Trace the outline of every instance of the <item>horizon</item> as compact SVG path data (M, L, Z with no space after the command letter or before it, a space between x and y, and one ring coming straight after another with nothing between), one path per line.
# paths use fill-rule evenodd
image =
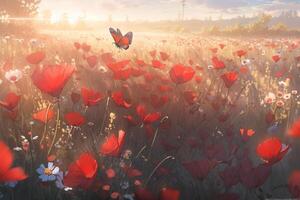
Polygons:
M214 0L210 1L206 0L189 0L185 1L183 10L183 0L159 0L155 2L140 1L118 0L113 2L109 2L102 0L91 0L89 3L78 0L73 1L67 0L58 1L42 0L39 9L39 15L40 19L45 13L51 11L51 20L53 23L60 21L62 16L66 14L70 23L76 23L79 18L83 18L87 21L106 21L111 17L113 21L126 21L127 19L130 21L161 21L192 20L205 20L210 19L214 20L223 19L232 19L240 17L250 18L258 15L262 13L270 14L273 16L279 16L283 11L292 10L300 12L300 4L295 0L254 0L256 1L245 0L237 2L235 0L231 0L224 2L220 0Z

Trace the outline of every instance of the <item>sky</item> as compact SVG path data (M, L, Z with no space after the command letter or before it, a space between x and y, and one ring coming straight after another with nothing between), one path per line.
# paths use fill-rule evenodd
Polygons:
M124 20L128 17L129 20L146 20L150 21L163 20L174 20L178 19L182 12L181 0L42 0L40 7L41 16L45 10L50 10L52 13L52 20L58 20L63 13L67 13L71 21L74 21L80 16L84 17L89 20L107 20L110 15L113 20ZM239 16L244 16L249 17L264 12L276 15L280 13L284 10L296 10L300 13L300 0L186 0L184 19L206 19L210 17L213 19L225 18L233 18Z

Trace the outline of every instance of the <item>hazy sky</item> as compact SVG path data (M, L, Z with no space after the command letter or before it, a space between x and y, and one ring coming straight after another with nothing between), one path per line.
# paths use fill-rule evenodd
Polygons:
M42 0L40 8L41 11L46 10L51 10L55 19L63 13L66 13L74 19L79 16L85 16L89 19L99 19L106 20L110 14L114 20L124 20L128 16L130 20L144 20L177 19L179 14L182 10L181 5L181 0ZM197 18L204 19L210 16L215 19L221 17L226 18L230 18L241 15L251 16L260 12L268 12L273 14L277 14L284 10L294 9L300 11L300 0L186 0L185 17L186 19Z

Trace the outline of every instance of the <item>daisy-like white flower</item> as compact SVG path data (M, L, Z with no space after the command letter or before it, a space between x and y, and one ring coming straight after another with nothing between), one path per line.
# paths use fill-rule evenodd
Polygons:
M291 93L286 93L288 94L284 94L283 98L286 100L290 99L291 97Z
M59 167L55 166L54 166L53 162L48 162L48 164L46 168L44 164L41 164L39 168L36 170L39 175L39 179L43 182L46 182L55 181L59 172Z
M264 101L266 104L270 104L274 102L276 98L275 94L271 92L269 92L264 99Z
M209 70L214 68L213 65L208 65L208 68Z
M291 94L295 95L299 92L297 90L293 90L292 89Z
M245 59L241 61L241 63L243 66L247 65L251 63L251 60L249 59Z
M282 93L284 92L278 91L277 93L277 97L280 98L282 98L284 94Z
M276 106L281 108L282 107L284 106L284 102L282 100L278 100L276 103Z
M17 69L13 69L15 70L10 70L5 73L5 77L9 82L14 83L18 82L22 77L23 76L22 71L21 71Z
M106 67L102 66L99 66L98 69L101 73L106 73L108 71Z

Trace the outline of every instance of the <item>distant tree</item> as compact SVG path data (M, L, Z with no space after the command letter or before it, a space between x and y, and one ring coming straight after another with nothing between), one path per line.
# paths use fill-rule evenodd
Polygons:
M288 30L288 27L283 23L280 22L276 24L270 29L277 32L283 32Z
M0 20L0 34L8 34L12 33L17 34L28 34L34 30L32 27L32 21L25 21L27 22L20 20L13 20L10 18L30 18L35 16L38 12L38 6L41 0L0 0L0 19L7 19L5 20Z
M258 20L249 26L249 30L250 32L259 33L264 33L264 32L268 31L268 26L271 20L272 20L272 16L271 15L263 14L258 18Z
M214 34L219 34L220 32L220 27L216 25L212 26L209 30L209 33Z
M37 14L38 6L41 0L1 0L0 13L4 13L10 16L11 17L32 17L36 15Z

